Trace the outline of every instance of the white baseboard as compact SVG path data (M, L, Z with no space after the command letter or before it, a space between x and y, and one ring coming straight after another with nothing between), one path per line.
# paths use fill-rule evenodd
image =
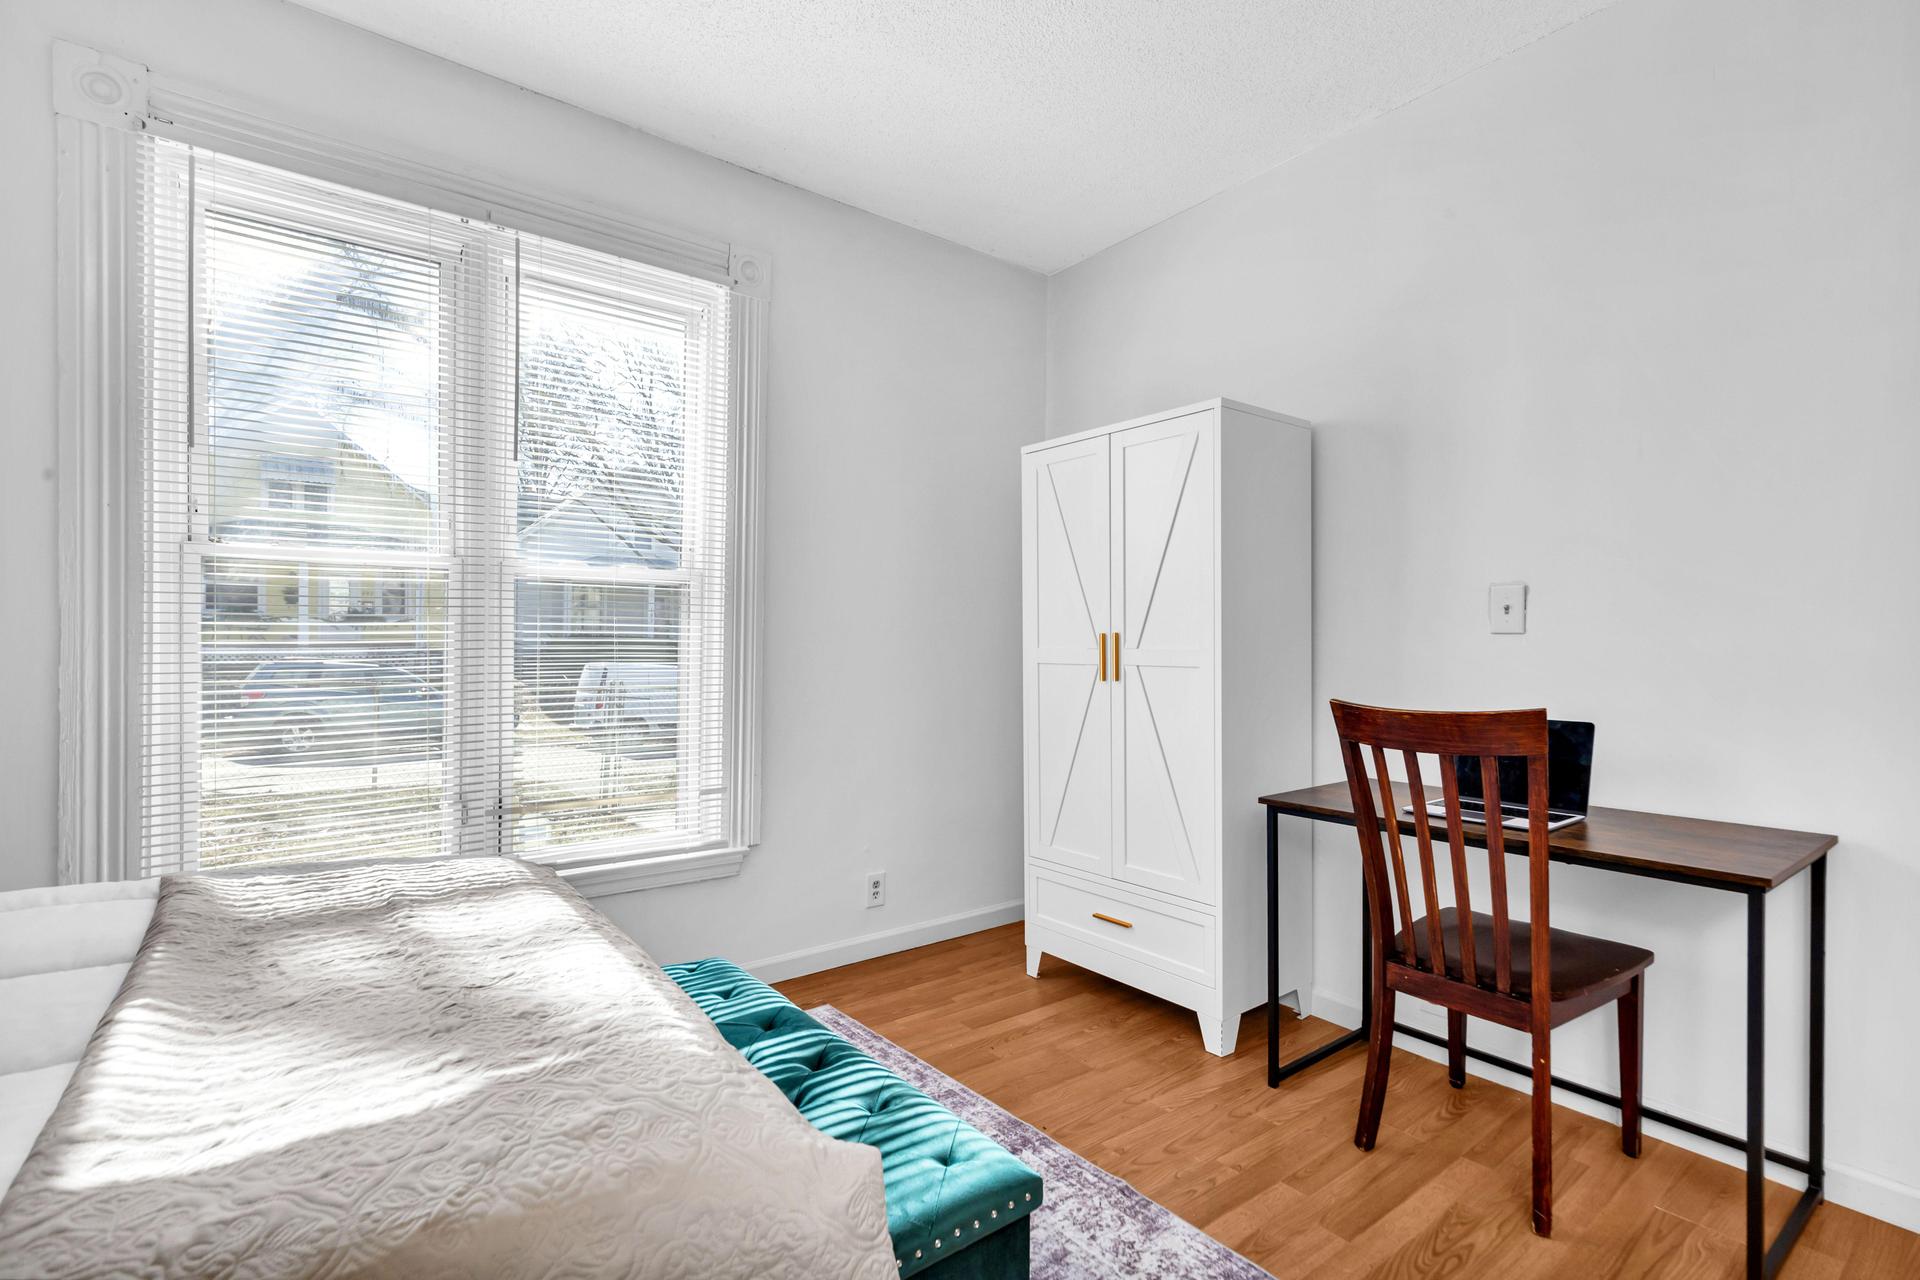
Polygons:
M1909 1230L1920 1231L1920 1188L1828 1159L1825 1199ZM1649 1120L1648 1134L1729 1165L1742 1165L1745 1157L1731 1149ZM1359 1006L1318 987L1313 991L1314 1014L1341 1027L1354 1028L1361 1023ZM1468 1074L1526 1092L1530 1083L1524 1076L1469 1058L1467 1064ZM1614 1107L1559 1090L1555 1102L1586 1114L1610 1120L1618 1116ZM1444 1034L1444 1022L1437 1009L1417 1006L1402 1013L1400 1020L1437 1034ZM1697 1114L1693 1109L1649 1098L1646 1104L1715 1128L1728 1129L1725 1119ZM1438 1062L1446 1060L1443 1048L1410 1037L1396 1040L1397 1047ZM1772 1167L1768 1178L1793 1186L1805 1186L1803 1177Z
M1322 988L1315 987L1312 992L1312 1006L1315 1016L1341 1027L1351 1029L1359 1026L1361 1020L1359 1006Z
M1022 899L818 946L745 963L741 966L764 981L777 982L937 942L1024 919L1024 899Z
M1833 1202L1912 1231L1920 1232L1920 1189L1873 1173L1828 1161L1825 1198Z

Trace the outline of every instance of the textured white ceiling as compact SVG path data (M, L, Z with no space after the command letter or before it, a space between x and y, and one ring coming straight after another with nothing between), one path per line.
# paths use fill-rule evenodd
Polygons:
M1613 2L1590 0L296 0L304 6L770 176L1044 272L1055 271Z

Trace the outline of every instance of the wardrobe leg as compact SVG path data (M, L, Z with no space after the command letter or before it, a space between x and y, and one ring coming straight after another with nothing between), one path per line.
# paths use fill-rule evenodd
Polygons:
M1216 1056L1230 1057L1234 1054L1241 1018L1237 1015L1214 1015L1200 1010L1197 1015L1206 1051Z

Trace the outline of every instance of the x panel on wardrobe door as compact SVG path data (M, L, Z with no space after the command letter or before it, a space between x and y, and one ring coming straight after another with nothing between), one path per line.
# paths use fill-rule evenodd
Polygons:
M1111 483L1114 537L1113 586L1121 652L1116 713L1115 878L1199 901L1213 901L1215 852L1214 595L1215 484L1211 415L1200 414L1119 432L1112 437Z
M1026 500L1031 531L1028 712L1030 787L1029 840L1034 856L1099 875L1110 869L1112 766L1111 685L1099 676L1100 637L1109 629L1110 578L1108 450L1103 439L1036 453L1028 461Z

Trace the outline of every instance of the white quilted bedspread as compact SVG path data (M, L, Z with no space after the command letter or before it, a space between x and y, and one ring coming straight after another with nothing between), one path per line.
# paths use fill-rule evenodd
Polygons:
M0 1276L462 1277L873 1278L894 1275L877 1152L822 1136L741 1056L642 950L548 871L499 858L243 878L177 877L165 880L145 943L0 1210Z

